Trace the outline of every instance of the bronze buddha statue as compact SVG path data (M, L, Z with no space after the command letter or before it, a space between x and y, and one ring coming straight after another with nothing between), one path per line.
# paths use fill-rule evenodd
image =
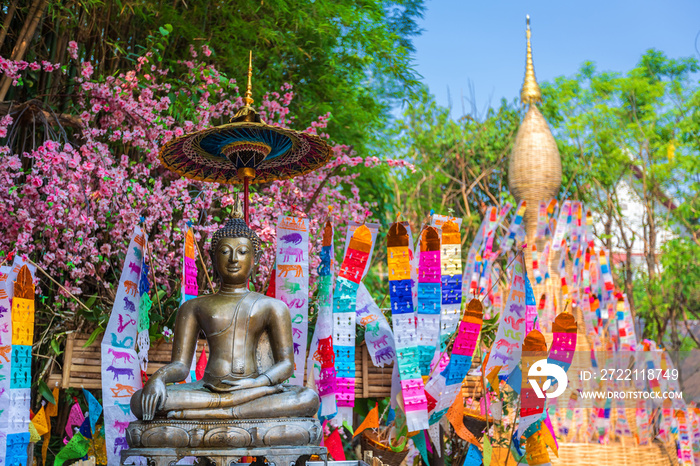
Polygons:
M186 302L179 308L175 327L172 360L153 374L142 390L137 391L131 399L131 409L136 417L145 421L161 418L180 420L213 419L260 419L313 416L319 408L319 396L311 389L283 384L293 373L294 363L291 319L287 305L282 301L248 290L248 281L262 253L260 240L240 217L233 217L212 236L211 255L215 271L222 282L218 293L198 297ZM189 373L200 329L205 334L209 349L209 358L202 380L181 384ZM271 355L274 363L263 372L258 369L256 354L258 344L265 333L269 336Z

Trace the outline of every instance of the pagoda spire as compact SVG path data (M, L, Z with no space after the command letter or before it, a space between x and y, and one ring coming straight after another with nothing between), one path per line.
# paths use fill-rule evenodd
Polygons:
M561 169L561 161L556 142L546 121L535 103L542 101L541 90L535 78L530 39L529 15L527 21L527 54L525 78L521 92L522 103L529 106L518 130L510 157L508 177L510 191L517 201L526 201L527 205L523 222L529 242L533 242L536 230L538 207L541 202L549 203L550 199L556 197L561 185L562 174Z
M536 80L532 55L531 41L530 18L527 14L526 21L527 26L526 33L527 43L526 64L526 68L524 82L521 91L521 100L523 104L530 105L537 102L542 102L542 97L540 88Z

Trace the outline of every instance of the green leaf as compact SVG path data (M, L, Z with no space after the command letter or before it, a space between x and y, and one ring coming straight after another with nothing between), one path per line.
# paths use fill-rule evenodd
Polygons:
M56 405L56 401L51 391L48 386L43 380L39 380L38 384L37 385L38 392L49 402Z
M98 336L104 332L104 329L101 327L97 327L92 333L83 347L83 348L87 348L89 346L95 341Z
M160 32L162 36L166 36L170 34L170 33L172 29L172 25L170 28L171 30L169 30L163 27L159 27L159 32ZM165 25L168 26L170 25Z
M60 350L60 347L58 342L56 339L52 339L50 343L51 347L56 354L57 355L63 354L61 353L64 352Z
M92 307L96 301L97 297L97 295L92 295L85 303L85 304L88 308L92 308Z

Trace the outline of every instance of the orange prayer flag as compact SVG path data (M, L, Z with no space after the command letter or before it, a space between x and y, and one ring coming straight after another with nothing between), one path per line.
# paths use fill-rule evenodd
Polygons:
M44 411L46 415L45 420L46 418L46 422L47 432L43 435L42 454L42 466L45 466L51 434L51 426L50 417L48 414L48 409L45 409ZM57 400L58 393L56 388L55 399ZM51 406L56 406L55 404Z
M45 408L45 413L47 417L52 417L57 416L58 412L58 409L57 404L50 403L49 402ZM52 394L56 403L58 403L59 393L59 389L58 387L54 387Z
M478 447L480 447L480 443L470 431L464 426L464 404L462 392L463 391L459 390L454 402L447 412L447 418L452 425L459 437L468 442L473 444Z
M359 434L364 430L368 428L379 428L379 418L378 405L379 404L375 403L375 407L370 410L368 414L360 425L355 431L353 438Z
M541 437L545 445L549 447L554 453L558 458L558 448L555 440L552 435L552 434L546 424L542 422L540 430Z

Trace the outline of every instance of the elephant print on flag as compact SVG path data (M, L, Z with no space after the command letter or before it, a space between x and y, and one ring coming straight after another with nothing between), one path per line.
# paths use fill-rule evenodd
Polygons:
M136 419L131 412L129 405L131 397L142 385L140 359L135 347L140 328L143 335L147 335L149 322L140 322L148 315L146 307L150 307L150 300L148 296L147 269L144 259L148 237L137 225L132 234L123 267L113 307L101 345L101 366L105 432L108 466L120 465L119 452L126 447L125 433L118 427ZM147 349L142 348L141 359L146 357Z
M288 216L279 216L277 227L276 271L275 296L288 306L292 323L294 344L294 359L295 363L294 372L289 382L295 385L303 385L305 368L308 328L309 272L309 220Z

